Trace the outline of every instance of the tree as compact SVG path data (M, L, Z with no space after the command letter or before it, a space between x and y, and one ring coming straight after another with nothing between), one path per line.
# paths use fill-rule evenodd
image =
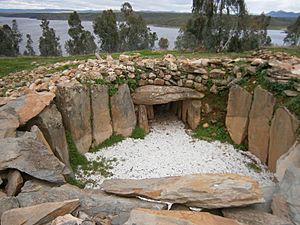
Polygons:
M42 19L41 24L42 32L42 36L40 37L39 44L39 49L42 57L43 56L61 56L62 53L60 44L59 43L59 37L56 37L55 31L54 29L49 27L49 21L45 19Z
M69 17L68 22L70 29L69 27L68 33L71 38L71 39L66 42L65 45L66 51L71 55L78 55L89 54L94 53L97 47L94 41L94 37L93 36L89 31L85 31L83 26L82 26L80 18L76 11L74 11Z
M161 37L159 41L159 45L160 49L168 49L169 45L169 42L167 38L165 38Z
M130 3L126 2L122 5L121 12L123 21L120 25L119 37L120 39L120 51L130 51L135 50L150 49L154 47L154 44L157 39L156 33L152 33L150 29L147 26L143 18L139 15L135 14Z
M19 30L18 27L17 22L16 20L12 20L12 30L13 36L14 48L17 56L18 55L20 54L19 46L22 41L22 35Z
M114 52L118 51L119 41L119 37L117 23L116 17L115 13L111 10L106 10L102 12L102 14L95 19L93 27L94 28L94 32L99 38L100 47L102 51L109 52Z
M194 47L195 46L209 50L218 52L227 50L238 51L259 47L270 42L270 39L267 35L267 27L269 24L270 18L263 15L259 17L249 17L244 0L193 0L193 17L188 22L186 26L181 30L181 34L177 41L176 46L180 47L188 45L190 40L194 40L194 42L189 44ZM255 24L252 19L255 18L260 22Z
M295 23L291 25L288 27L286 32L287 34L284 40L284 43L293 46L299 46L300 44L300 15L295 22Z
M35 54L35 52L32 45L33 43L32 38L31 40L31 36L32 35L28 34L26 36L27 39L26 46L25 45L26 50L24 51L24 55L30 56L34 56Z
M0 47L1 51L0 52L0 56L14 56L16 55L14 39L13 32L9 25L4 25L1 27L0 25Z

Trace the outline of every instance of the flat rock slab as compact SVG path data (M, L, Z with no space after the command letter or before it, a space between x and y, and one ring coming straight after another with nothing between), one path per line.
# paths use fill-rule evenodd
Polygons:
M2 215L1 222L2 225L29 225L46 224L50 222L59 216L63 216L72 212L78 207L80 203L78 199L67 201L50 203L46 203L29 207L14 209L7 211Z
M49 202L64 201L78 198L80 201L80 206L78 210L82 211L91 216L95 216L98 214L112 215L116 215L124 222L120 224L122 224L128 220L130 211L135 208L146 208L160 210L166 208L165 204L154 203L150 202L142 201L138 199L124 198L112 195L108 195L100 190L83 190L71 185L67 184L60 187L50 187L39 182L27 181L24 186L21 193L17 197L18 201L21 207L26 207L38 204Z
M262 192L257 182L251 178L235 174L198 174L194 175L191 175L179 177L153 178L154 179L132 180L120 179L103 181L102 188L105 192L122 196L131 197L135 197L139 196L164 202L184 204L191 207L210 208L218 208L240 206L263 202Z
M234 220L213 215L209 213L196 212L180 211L158 211L146 209L134 209L131 213L128 221L123 225L131 225L135 224L140 225L237 225L241 224Z
M63 175L65 170L66 166L57 159L52 152L51 152L40 142L29 137L24 136L19 138L12 138L0 139L0 171L10 169L16 169L27 174L39 179L55 183L66 183Z
M292 224L289 220L281 218L277 216L267 213L261 212L257 210L245 208L233 208L231 209L226 209L222 210L223 215L228 218L234 219L244 224L251 225L292 225Z
M148 86L143 86L136 89L132 96L134 104L141 105L148 105L165 104L171 102L179 101L189 99L202 99L204 96L204 94L196 91L192 89L188 88L173 86L166 86L146 85Z

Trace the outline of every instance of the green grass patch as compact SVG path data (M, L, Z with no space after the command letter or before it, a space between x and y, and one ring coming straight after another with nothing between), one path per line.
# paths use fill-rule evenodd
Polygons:
M144 139L146 135L146 134L145 130L139 127L136 127L133 131L131 137L131 138L136 139Z
M210 142L215 141L219 141L223 143L228 143L233 145L236 149L245 151L248 148L244 145L238 145L234 143L233 142L230 136L225 127L225 124L221 122L218 122L214 124L210 124L208 128L204 128L203 125L203 123L198 126L199 127L195 129L193 133L193 137L198 139L205 140Z
M284 104L284 106L285 106L291 111L300 119L300 95L299 95L295 97L290 97L286 98L286 100Z
M250 169L256 172L257 173L261 173L262 171L262 170L256 163L252 162L251 163L247 163L246 166Z
M113 134L110 138L106 140L101 144L91 149L90 152L96 152L100 150L101 149L105 148L110 147L126 139L121 135Z
M115 158L111 159L107 159L103 157L97 157L97 159L93 161L89 161L85 156L79 153L71 135L71 134L67 133L66 136L69 149L69 156L71 168L72 168L75 174L79 174L79 172L81 172L86 176L88 176L95 173L100 174L105 177L109 177L113 175L110 171L113 167L113 163L117 161L116 160ZM67 178L67 182L73 185L75 185L81 188L84 187L87 181L85 181L81 178L77 180L77 179L68 177L70 178Z

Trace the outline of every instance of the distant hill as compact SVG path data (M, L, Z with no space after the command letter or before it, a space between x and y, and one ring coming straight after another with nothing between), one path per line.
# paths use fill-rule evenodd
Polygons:
M300 13L290 12L282 11L283 10L279 11L272 11L266 14L267 15L272 17L283 18L289 18L293 19L298 17L299 15L300 17Z

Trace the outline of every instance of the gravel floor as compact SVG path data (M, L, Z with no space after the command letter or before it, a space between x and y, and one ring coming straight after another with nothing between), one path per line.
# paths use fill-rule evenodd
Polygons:
M150 178L201 173L237 173L253 177L263 185L267 185L272 184L273 174L268 171L265 166L261 165L258 159L248 152L237 151L232 145L221 143L217 141L212 143L205 141L193 139L188 133L191 131L184 129L184 124L180 121L172 119L173 120L158 120L153 122L150 134L147 135L144 140L127 139L111 147L101 150L96 153L87 153L86 156L89 160L96 160L98 156L110 159L115 158L118 160L113 163L114 167L111 171L114 175L109 178L135 179ZM89 183L86 188L98 188L106 178L99 175L95 174L85 178L93 182ZM254 161L262 168L262 172L258 173L246 165Z

